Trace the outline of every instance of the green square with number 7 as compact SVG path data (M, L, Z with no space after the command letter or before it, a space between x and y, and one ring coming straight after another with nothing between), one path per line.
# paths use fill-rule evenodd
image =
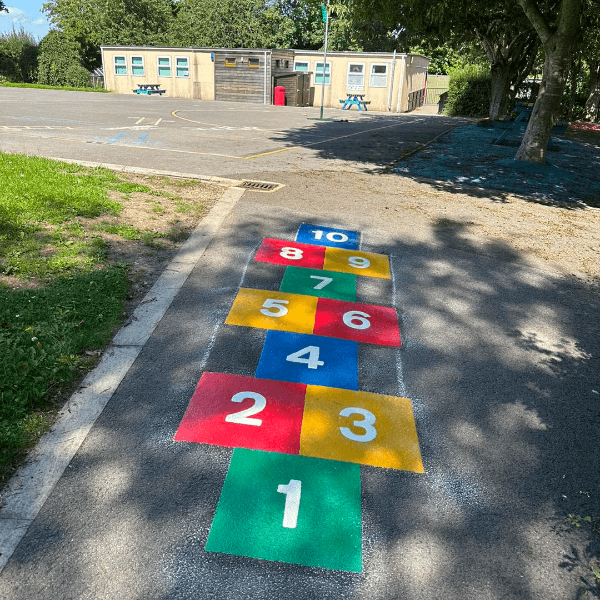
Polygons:
M234 452L219 501L206 546L208 551L329 569L362 572L362 536L360 466L348 463L237 448Z
M280 291L326 298L352 301L356 301L356 275L349 273L345 273L289 266L286 269L280 289Z

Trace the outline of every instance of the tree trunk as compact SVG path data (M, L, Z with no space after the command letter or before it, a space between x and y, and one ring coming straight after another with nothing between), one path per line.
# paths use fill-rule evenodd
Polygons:
M512 70L510 65L496 63L491 65L491 99L489 113L489 120L502 120L507 114L509 109L510 95L510 89Z
M544 65L544 78L520 147L514 159L540 163L545 162L548 143L555 116L559 113L567 76L570 56L559 48L556 52L547 53Z
M598 122L600 119L600 61L589 61L590 69L590 92L585 105L585 113L586 119L592 122Z

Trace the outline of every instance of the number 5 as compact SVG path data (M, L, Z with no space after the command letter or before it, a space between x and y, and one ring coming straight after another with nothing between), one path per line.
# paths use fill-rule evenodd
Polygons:
M273 299L266 299L262 306L263 306L260 310L261 314L271 317L282 317L288 313L288 308L284 305L289 304L289 300Z

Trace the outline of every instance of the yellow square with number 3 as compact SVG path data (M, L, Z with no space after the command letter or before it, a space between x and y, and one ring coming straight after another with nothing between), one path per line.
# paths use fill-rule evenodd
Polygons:
M307 389L301 434L300 451L301 455L415 472L424 473L411 402L409 399L357 391L309 385Z
M363 276L388 279L391 279L389 260L389 256L380 254L335 248L326 248L323 269L338 272L352 273Z
M311 334L314 326L318 298L296 294L245 288L241 288L236 297L226 320L226 324Z

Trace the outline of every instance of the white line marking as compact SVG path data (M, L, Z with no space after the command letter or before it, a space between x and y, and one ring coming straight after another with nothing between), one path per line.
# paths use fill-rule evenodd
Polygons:
M228 189L198 226L173 260L134 312L134 322L120 330L104 353L99 364L84 380L80 387L61 410L59 419L52 429L44 435L28 457L28 463L13 476L7 485L2 497L3 505L0 511L0 573L5 566L100 414L126 374L190 273L221 225L245 191L234 187Z
M137 121L136 121L135 125L137 125L141 123L145 118L146 117L142 117Z

